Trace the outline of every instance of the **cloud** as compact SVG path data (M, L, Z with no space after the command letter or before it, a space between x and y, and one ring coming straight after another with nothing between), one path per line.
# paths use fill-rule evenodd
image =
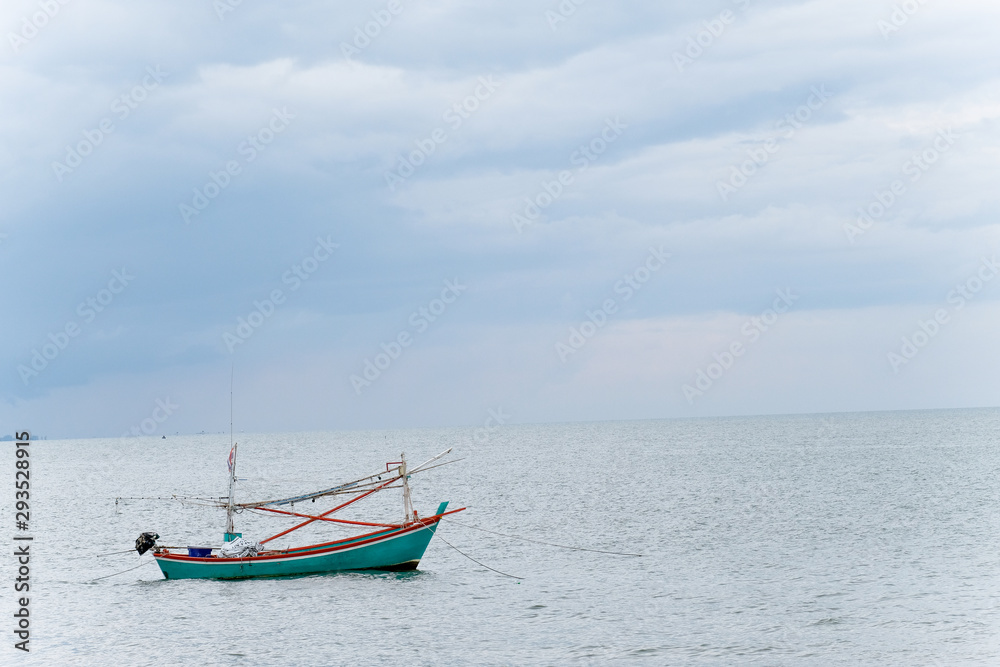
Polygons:
M912 367L910 386L893 385L870 345L936 303L997 245L997 198L991 179L998 146L993 4L924 5L887 34L879 22L892 21L892 3L806 1L618 6L587 2L553 25L559 3L440 2L404 6L387 20L383 1L344 7L309 1L267 7L243 2L219 18L210 3L68 3L23 46L1 54L0 267L5 312L16 313L17 325L1 330L0 391L8 417L48 418L53 434L108 434L147 415L155 386L211 406L204 383L233 359L222 337L276 288L288 299L237 352L261 415L255 429L481 422L484 405L516 406L519 420L672 416L691 412L677 385L779 287L792 286L808 296L787 320L788 346L761 347L704 402L703 414L929 406L935 391L951 396L948 405L983 405L986 369L968 361L981 338L963 324ZM450 277L469 282L469 296L361 400L345 379ZM666 267L569 368L549 349L655 247L672 253ZM18 372L123 265L135 271L136 281L26 386ZM341 246L294 294L282 277L328 235ZM5 6L1 23L16 34L37 5L18 1ZM996 296L985 289L967 321L987 322ZM211 415L191 408L176 423L193 430ZM107 399L86 402L94 416L66 407L86 395ZM958 137L929 161L941 131ZM56 168L74 152L87 152L69 172ZM281 133L268 129L275 112L290 118ZM867 211L872 218L860 234L850 230ZM610 123L623 128L610 140L601 136ZM149 68L165 75L152 87Z

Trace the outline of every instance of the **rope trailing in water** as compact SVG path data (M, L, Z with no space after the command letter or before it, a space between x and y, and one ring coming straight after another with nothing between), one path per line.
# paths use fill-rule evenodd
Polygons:
M502 575L505 576L516 579L522 580L525 578L505 573L486 565L466 554L450 543L438 534L437 536L440 540L463 556L481 566L487 569Z
M147 560L137 566L124 571L108 575L94 579L89 583L93 583L100 580L115 576L129 572L156 561Z
M514 535L505 534L458 522L450 519L449 522L461 526L478 530L496 535L560 548L613 555L633 557L642 557L644 554L629 553L590 549L552 543L541 541Z

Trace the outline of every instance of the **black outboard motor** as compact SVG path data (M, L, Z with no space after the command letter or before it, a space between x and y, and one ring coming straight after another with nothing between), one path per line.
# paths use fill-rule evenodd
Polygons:
M144 532L136 539L135 548L139 555L143 554L147 551L155 546L155 542L159 537L159 535L153 532Z

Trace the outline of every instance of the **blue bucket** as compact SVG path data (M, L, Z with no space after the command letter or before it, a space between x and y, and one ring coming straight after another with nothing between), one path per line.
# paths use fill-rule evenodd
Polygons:
M188 555L194 557L209 557L211 554L212 548L192 547L188 546Z

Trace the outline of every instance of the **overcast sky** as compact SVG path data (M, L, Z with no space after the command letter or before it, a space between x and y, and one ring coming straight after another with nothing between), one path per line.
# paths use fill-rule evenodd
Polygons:
M155 435L228 429L230 371L235 368L235 428L248 431L404 427L750 414L991 406L1000 404L997 270L1000 88L997 3L848 0L608 3L597 0L454 2L57 1L5 1L0 56L0 306L0 423L51 437L118 436L134 428Z

